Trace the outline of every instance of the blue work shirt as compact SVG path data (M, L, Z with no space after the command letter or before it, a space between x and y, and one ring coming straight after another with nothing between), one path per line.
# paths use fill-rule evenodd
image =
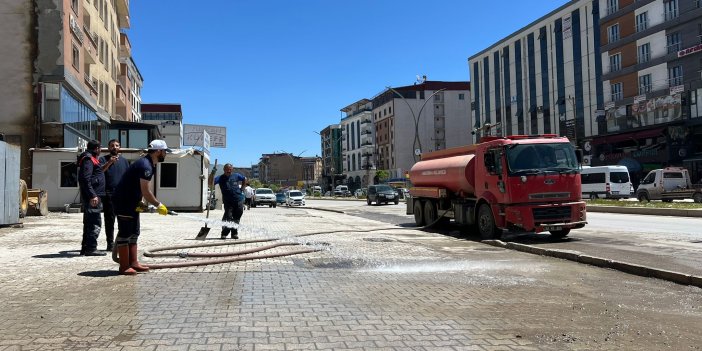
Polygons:
M223 174L219 176L215 179L215 184L219 185L221 190L223 199L223 203L229 205L235 205L239 203L244 201L245 196L242 192L242 190L239 185L239 182L243 182L246 178L242 175L238 173L232 173L231 177Z
M148 155L135 161L130 165L118 184L113 194L113 201L116 214L133 215L136 213L135 209L143 197L140 184L141 179L151 181L156 166L150 162L152 161Z
M85 152L79 155L78 164L78 181L79 183L81 196L84 202L89 202L92 198L106 195L105 194L105 179L104 174L99 164L98 159L89 152Z
M107 195L112 195L114 192L121 179L126 172L129 166L129 162L124 158L120 156L105 172L105 178L106 184L105 189ZM108 155L100 157L99 161L101 166L102 166L109 162L109 161L112 156L113 155L109 154Z

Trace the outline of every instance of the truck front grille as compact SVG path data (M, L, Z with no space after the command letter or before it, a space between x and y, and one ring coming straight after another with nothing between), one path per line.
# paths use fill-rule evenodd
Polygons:
M533 208L533 214L535 222L552 221L570 221L571 217L571 206L562 206L558 207Z

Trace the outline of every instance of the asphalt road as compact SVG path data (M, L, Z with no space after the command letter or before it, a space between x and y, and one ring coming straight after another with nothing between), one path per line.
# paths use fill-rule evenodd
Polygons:
M602 213L589 212L588 217L588 224L585 228L572 231L570 235L562 240L554 241L546 234L524 234L503 236L503 240L549 248L564 250L661 269L702 276L702 222L702 218ZM414 226L414 217L405 214L405 202L395 205L367 206L365 202L343 200L308 200L308 206L343 211L347 214L401 226ZM432 232L458 237L464 237L468 240L478 240L476 235L467 235L463 229L454 225L442 228L432 228Z

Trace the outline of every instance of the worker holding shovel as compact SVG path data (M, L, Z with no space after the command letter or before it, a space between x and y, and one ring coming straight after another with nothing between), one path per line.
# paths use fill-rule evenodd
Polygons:
M149 203L155 206L159 214L168 215L168 209L154 196L149 187L157 163L165 160L166 154L171 152L164 140L154 140L149 144L148 153L145 157L139 159L131 164L117 186L113 195L114 207L118 225L118 231L115 243L115 248L119 256L119 273L123 275L134 275L138 272L146 272L150 269L138 262L138 249L137 242L140 232L139 213L143 211L145 207L142 201L142 197Z
M234 173L232 164L227 163L223 168L224 174L220 175L215 181L220 187L222 193L224 208L224 213L222 221L233 222L238 224L243 214L245 197L242 191L242 187L246 186L246 177L238 173ZM231 228L223 225L221 235L221 239L225 239L231 231L231 235L232 239L238 239L238 232L237 228Z

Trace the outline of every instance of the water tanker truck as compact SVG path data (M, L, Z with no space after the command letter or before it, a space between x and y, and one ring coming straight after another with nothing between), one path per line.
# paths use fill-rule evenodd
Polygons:
M505 137L483 137L478 144L436 151L422 154L421 160L412 167L409 174L413 186L409 191L411 195L407 201L407 215L413 215L417 226L433 225L453 219L456 223L477 231L482 239L499 239L504 232L549 232L554 237L565 237L571 230L584 227L586 223L586 204L581 199L581 187L580 168L582 153L574 148L567 138L554 135L517 135Z

